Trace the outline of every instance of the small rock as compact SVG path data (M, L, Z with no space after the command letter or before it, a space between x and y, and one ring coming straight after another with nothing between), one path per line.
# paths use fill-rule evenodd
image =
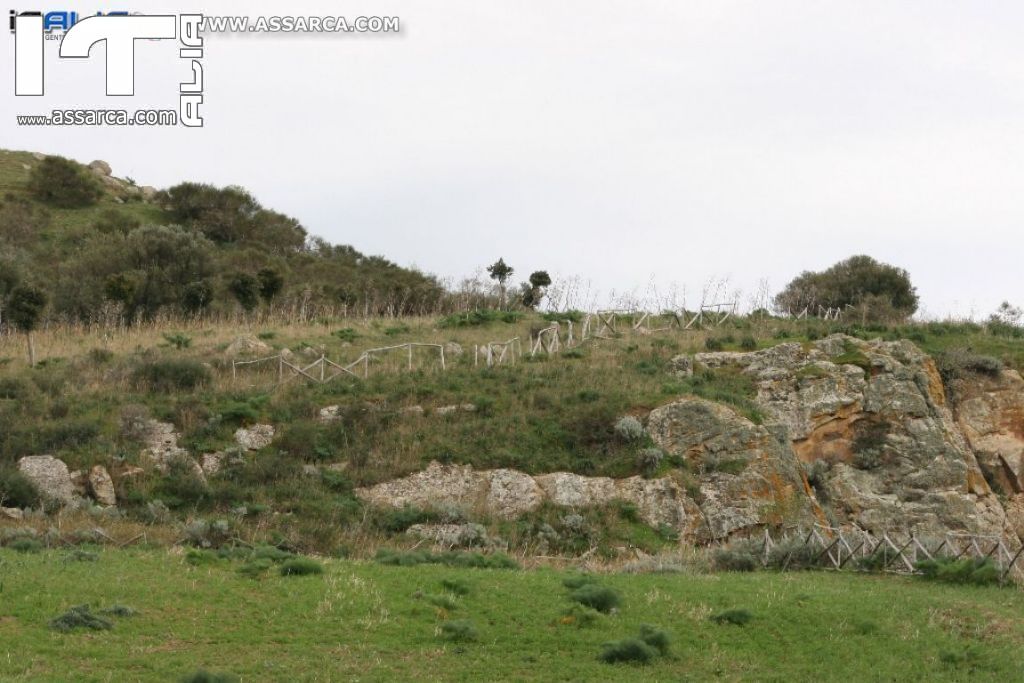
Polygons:
M24 518L24 514L22 510L17 508L0 507L0 518L4 518L14 520L21 520Z
M275 429L272 425L262 424L257 424L247 428L239 428L234 435L237 444L242 448L246 450L258 450L267 446L272 442L275 433Z
M104 176L110 176L112 172L112 168L107 162L100 160L94 160L87 166L92 170L98 174Z
M249 334L239 336L226 348L225 353L230 356L235 356L247 354L256 354L269 352L272 348L254 335Z
M80 470L70 471L69 475L76 495L82 497L88 496L88 480L86 474Z
M685 355L677 355L670 360L670 366L674 374L679 377L691 377L693 374L693 360L691 356Z
M322 422L330 422L339 419L340 406L336 405L330 405L319 410L318 419Z
M423 415L425 411L422 406L415 405L402 408L400 412L404 414L408 414Z
M113 506L117 503L113 482L106 468L101 465L96 465L89 470L88 479L89 487L95 500L102 505L109 506Z
M18 461L18 467L22 474L34 484L42 496L66 504L72 503L75 499L74 485L67 467L64 462L50 455L25 456Z
M149 200L153 199L156 195L158 191L154 187L150 186L140 186L139 190L144 200Z
M463 356L463 347L459 344L455 342L446 342L443 347L445 358L447 360L453 360Z
M409 527L406 533L410 536L435 543L446 548L482 546L488 544L489 540L486 530L482 525L473 523L463 524L416 524Z
M459 411L468 412L472 412L476 410L476 406L473 404L461 404L457 405L442 406L435 409L433 413L440 415L448 415Z

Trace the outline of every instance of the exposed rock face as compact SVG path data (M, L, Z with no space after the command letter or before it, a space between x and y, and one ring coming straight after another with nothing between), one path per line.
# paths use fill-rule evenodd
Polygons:
M689 534L703 524L699 511L687 500L684 491L670 478L646 480L638 477L621 480L585 477L567 473L556 473L535 477L513 470L504 469L475 471L471 466L445 465L433 462L424 470L400 479L356 490L356 495L373 505L398 508L412 506L427 509L453 508L490 514L507 519L513 519L538 508L546 500L563 507L586 507L607 504L615 500L624 500L636 504L642 520L654 526L665 524Z
M275 433L275 429L272 425L264 424L257 424L247 428L239 428L234 435L237 445L246 450L259 450L269 445L273 440Z
M102 176L110 176L112 172L111 166L106 162L102 160L94 160L87 166L93 171Z
M685 398L657 409L649 415L648 431L656 443L668 453L683 457L691 470L698 473L699 498L696 502L706 519L710 539L723 539L734 533L769 524L814 522L815 503L808 496L802 474L790 448L767 428L755 424L727 406L696 398Z
M147 420L145 424L143 439L145 446L141 454L143 461L147 462L162 474L168 473L173 465L180 464L190 469L198 477L203 477L203 471L199 464L190 456L186 450L178 445L178 435L173 424L161 422L154 420ZM122 477L127 476L125 472Z
M955 530L1000 534L1006 525L1004 512L987 485L976 460L948 408L944 388L933 361L909 342L864 341L836 334L808 346L788 342L756 353L699 353L695 360L709 367L736 366L755 381L758 403L768 416L768 425L788 435L797 458L806 463L823 463L814 481L818 498L833 524L854 523L872 532L903 531L934 533Z
M69 504L75 501L75 490L68 468L64 462L50 455L25 456L18 461L19 471L35 485L41 496L50 500L64 504Z
M116 495L112 479L106 468L101 465L96 465L89 470L88 477L89 488L93 497L99 504L107 506L114 506L117 502Z
M969 380L957 380L953 386L954 408L956 419L977 459L988 483L999 493L1006 497L1005 508L1010 526L1020 537L1024 538L1024 379L1014 370L1005 369L997 376L976 375Z

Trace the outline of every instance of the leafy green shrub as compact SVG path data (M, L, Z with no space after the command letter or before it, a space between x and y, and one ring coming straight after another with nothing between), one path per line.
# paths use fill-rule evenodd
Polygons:
M166 342L178 350L183 350L188 348L191 346L192 338L183 333L164 333L163 337Z
M605 643L599 657L601 661L611 664L618 663L625 663L646 664L656 657L659 651L639 638L629 638Z
M670 644L670 638L667 632L649 624L641 624L640 629L640 639L650 646L657 650L662 655L668 655Z
M481 310L467 312L448 315L439 321L438 326L442 328L459 328L480 326L499 321L509 324L515 323L522 317L521 313L514 311Z
M67 612L49 621L49 626L54 630L64 633L68 633L78 629L99 630L110 630L114 624L109 620L94 614L88 604L71 607Z
M8 466L0 466L0 505L7 507L26 508L33 508L38 506L40 502L40 497L35 485L16 468Z
M403 532L413 525L438 521L438 512L424 510L411 506L405 506L398 509L380 511L375 521L377 527L384 531L391 533L398 533Z
M283 576L300 576L322 574L324 570L323 565L319 562L310 558L298 557L283 562L280 566L280 574Z
M573 309L561 312L544 312L541 317L546 321L551 322L568 322L579 323L584 319L585 313L578 310Z
M38 539L23 537L21 538L17 538L6 544L6 547L12 550L23 553L36 553L43 550L43 545Z
M386 336L396 336L408 333L411 328L407 325L401 324L399 325L393 326L385 328L383 331Z
M591 583L587 583L577 588L570 593L570 599L581 604L606 614L619 607L621 603L621 595L614 589Z
M211 378L208 368L199 362L188 359L163 359L144 363L136 368L132 373L132 378L136 388L155 392L190 391L208 383Z
M355 341L359 336L355 329L350 327L336 330L331 334L344 342L350 343Z
M747 336L742 337L739 344L741 349L745 351L753 351L757 350L758 346L756 339L752 336L747 335Z
M273 565L272 560L263 558L264 559L254 559L247 562L238 568L238 573L249 578L255 579L260 578L266 574Z
M588 574L579 574L564 578L562 582L565 587L571 590L575 590L584 586L597 583L597 579L593 576Z
M731 609L709 617L715 623L721 625L730 624L728 625L744 626L752 620L752 615L747 609Z
M1000 582L1001 574L1000 570L990 558L964 558L958 559L940 558L921 561L916 564L915 569L926 579L947 583L981 585L994 585Z
M592 608L579 604L574 604L562 612L559 622L564 625L574 625L579 628L588 628L597 624L603 618L603 614Z
M455 642L470 642L478 640L479 635L477 630L473 623L469 620L454 620L445 622L441 627L441 636L447 640Z
M29 176L28 189L34 198L48 205L63 208L79 208L94 205L102 195L101 185L90 172L80 165L60 156L48 156L34 167Z

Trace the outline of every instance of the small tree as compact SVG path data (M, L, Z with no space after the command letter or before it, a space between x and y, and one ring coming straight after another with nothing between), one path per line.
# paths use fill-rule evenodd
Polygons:
M545 295L545 288L551 284L551 279L549 275L546 271L535 271L530 275L528 283L523 283L521 288L523 293L522 301L523 305L529 308L536 308L540 303Z
M47 303L47 296L42 290L26 285L22 285L15 288L11 293L8 304L8 317L12 324L26 334L30 367L35 365L35 354L32 333L37 327Z
M262 299L269 305L274 298L282 291L284 284L284 278L277 270L270 268L264 268L259 271L257 275L259 282L259 293Z
M31 171L27 188L36 199L50 205L65 208L78 208L94 205L103 194L99 183L91 173L78 164L60 156L47 156Z
M500 294L500 307L504 307L506 299L506 290L507 282L514 272L513 268L505 263L502 257L499 260L487 268L490 277L498 283Z
M257 305L259 301L259 284L256 278L246 273L237 273L230 280L228 286L229 290L246 312L251 312Z
M191 314L196 314L206 309L213 300L213 289L205 279L187 284L183 291L181 304L184 310Z

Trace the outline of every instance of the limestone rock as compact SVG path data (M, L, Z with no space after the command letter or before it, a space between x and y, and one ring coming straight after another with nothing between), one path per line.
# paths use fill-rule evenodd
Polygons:
M536 476L536 480L548 499L554 504L563 507L571 507L578 508L606 502L612 500L616 493L614 480L607 477L588 477L571 473L560 472Z
M332 405L319 409L318 418L321 422L331 422L340 419L340 406L336 405Z
M460 411L465 412L472 412L476 410L476 406L474 404L464 403L466 404L450 405L438 407L433 410L434 414L439 415L449 415Z
M21 473L35 485L41 496L52 501L68 504L74 502L75 498L74 486L68 468L64 462L50 455L25 456L18 461L18 467Z
M101 465L95 465L89 470L88 477L89 488L93 497L99 504L107 506L114 506L117 502L116 495L112 479L106 468Z
M459 343L453 342L448 342L443 345L444 354L446 361L454 361L464 354L463 348Z
M271 347L253 334L247 334L236 337L228 346L225 351L225 354L231 357L245 355L257 355L271 352Z
M140 193L144 200L149 201L155 198L158 192L157 189L151 186L140 186L139 189Z
M473 523L463 524L414 524L406 531L407 535L423 540L429 541L445 548L461 548L482 546L488 544L489 540L486 530L482 525Z
M674 374L679 377L689 377L693 375L693 359L690 355L677 355L670 360L670 366Z
M246 450L259 450L269 445L273 440L275 433L275 429L272 425L264 424L257 424L246 428L240 428L235 432L234 437L238 446Z
M100 160L94 160L87 166L93 171L102 176L110 176L112 172L111 166L107 162Z
M484 505L488 512L506 519L514 519L539 507L543 499L543 491L536 481L528 475L511 469L497 469L488 472L480 473L489 481Z
M199 464L190 456L186 450L178 445L178 435L173 424L161 422L154 420L146 420L142 438L145 446L141 454L142 461L151 465L162 474L167 474L173 466L180 466L189 469L197 478L204 478L203 470ZM127 470L120 475L127 476ZM141 472L131 474L137 477Z

